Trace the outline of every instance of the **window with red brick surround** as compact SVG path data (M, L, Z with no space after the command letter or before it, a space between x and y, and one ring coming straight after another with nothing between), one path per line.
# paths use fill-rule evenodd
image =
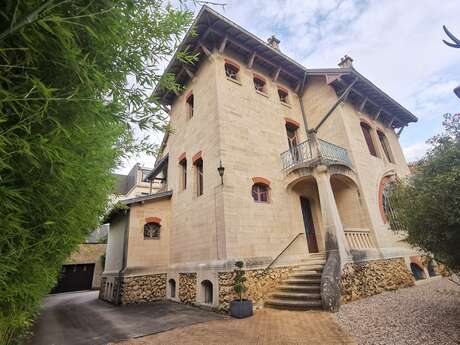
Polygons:
M238 74L240 70L240 67L235 63L229 60L225 59L225 65L224 65L226 76L231 79L235 80L239 80L239 78Z

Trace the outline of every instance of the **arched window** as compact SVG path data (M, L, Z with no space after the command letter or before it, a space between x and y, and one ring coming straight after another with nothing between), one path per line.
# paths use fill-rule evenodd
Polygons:
M159 239L160 237L160 232L161 226L159 223L155 222L149 222L144 225L144 239Z
M267 203L269 200L269 186L265 184L261 183L255 183L252 187L252 196L255 202L263 202Z
M369 150L370 154L376 157L377 157L377 155L376 151L372 137L371 131L371 127L365 123L363 122L360 123L360 124L363 134L364 137Z
M235 64L232 63L228 61L225 64L225 72L227 77L234 80L238 80L239 67Z
M280 88L278 88L278 92L279 98L282 103L289 104L288 97L288 91Z
M205 304L213 304L213 284L208 280L204 280L201 284L201 285L203 292L203 300Z
M387 177L382 181L381 188L381 195L380 197L381 201L381 205L380 205L382 213L382 217L385 223L389 223L391 229L396 230L403 230L403 227L399 221L396 212L393 208L391 204L391 194L394 187L394 183Z
M254 76L253 79L254 86L256 91L263 92L261 93L266 93L266 83L264 79L258 76Z
M171 298L175 298L176 296L176 283L174 279L169 279L168 283L169 283L170 296Z
M393 163L394 162L392 154L388 140L383 132L379 131L377 131L378 136L379 140L384 152L387 159L390 163Z

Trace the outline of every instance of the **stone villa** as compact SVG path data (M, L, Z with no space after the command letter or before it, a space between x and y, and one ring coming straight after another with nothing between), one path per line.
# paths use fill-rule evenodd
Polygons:
M414 115L358 72L347 55L341 59L338 68L309 69L283 54L274 35L265 42L204 5L194 22L193 29L185 37L179 49L200 54L196 64L185 64L175 55L166 69L184 88L180 94L156 89L155 94L169 113L172 131L165 134L154 168L144 180L161 185L156 192L124 200L127 209L112 212L100 298L115 303L135 303L166 299L226 309L232 297L232 272L236 260L244 260L248 281L248 296L258 305L306 309L314 306L336 311L340 302L412 284L411 266L426 272L417 253L405 245L389 227L399 227L387 194L393 181L404 178L410 173L398 139L404 127L418 120Z

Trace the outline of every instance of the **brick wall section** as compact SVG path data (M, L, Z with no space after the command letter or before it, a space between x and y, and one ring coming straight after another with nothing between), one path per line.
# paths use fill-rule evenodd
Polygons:
M279 285L282 280L286 279L289 273L294 267L281 267L270 269L266 272L262 269L254 270L246 270L246 277L247 279L246 284L248 290L243 296L252 300L254 305L261 305L265 297ZM230 301L237 298L237 296L233 290L235 272L218 272L219 290L219 310L228 310Z
M182 303L192 303L196 301L196 297L197 293L196 289L197 283L197 273L179 273L179 298Z
M122 285L122 304L141 303L146 303L166 299L166 273L147 275L132 277L124 277Z
M413 286L414 284L414 279L407 266L401 257L396 259L387 259L370 261L359 263L349 263L344 266L342 274L342 302L346 303L352 301L374 295L389 290L395 290L399 288Z

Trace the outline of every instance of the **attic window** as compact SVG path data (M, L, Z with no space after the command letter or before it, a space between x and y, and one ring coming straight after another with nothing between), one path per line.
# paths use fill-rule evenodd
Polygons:
M256 76L255 75L253 79L255 90L259 92L266 93L265 87L266 83L262 78Z
M161 226L159 223L155 222L149 222L144 225L144 239L159 239L160 237L160 232Z
M281 102L286 104L290 103L288 101L288 92L285 90L278 88L278 92L279 98Z
M228 62L226 62L225 65L225 72L227 77L234 80L238 80L238 74L239 70L238 66L232 63Z

